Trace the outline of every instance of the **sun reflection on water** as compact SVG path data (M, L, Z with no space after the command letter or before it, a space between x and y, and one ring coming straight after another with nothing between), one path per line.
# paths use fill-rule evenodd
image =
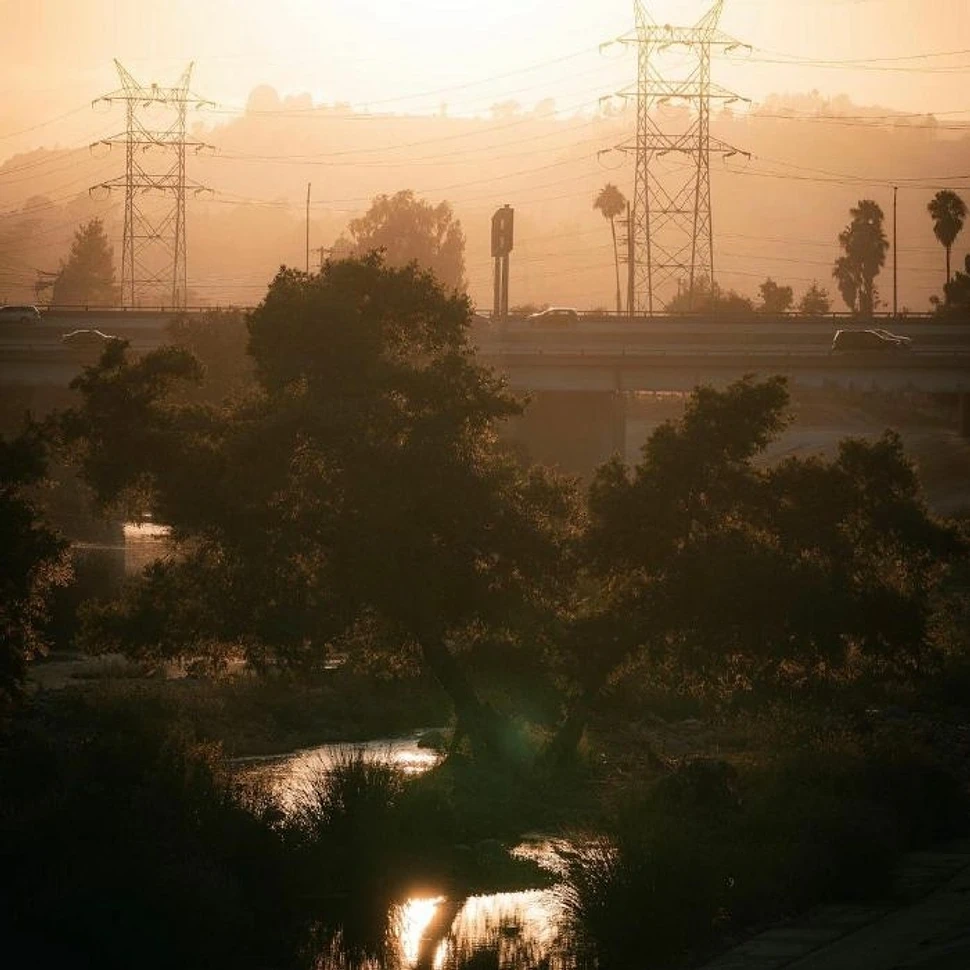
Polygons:
M526 967L549 961L555 951L562 914L554 895L546 889L521 892L474 896L449 907L446 897L410 899L401 906L398 921L398 943L401 965L408 968L427 967L442 970L461 965L477 952L488 950L494 953L499 967ZM435 919L443 915L447 921Z
M440 896L433 898L412 898L402 905L398 917L398 939L404 964L409 967L417 965L420 953L422 940L440 904L445 900Z
M266 781L284 811L291 812L297 807L303 794L337 765L360 754L367 760L391 764L403 774L409 776L422 774L432 769L441 761L442 755L434 750L419 747L420 732L408 737L361 743L337 743L299 750L283 756L271 756L237 759L236 764L239 769Z

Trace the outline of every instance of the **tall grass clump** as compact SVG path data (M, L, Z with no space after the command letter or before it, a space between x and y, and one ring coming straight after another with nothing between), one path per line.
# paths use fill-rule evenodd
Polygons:
M371 757L362 749L338 756L333 764L322 765L308 778L296 796L292 819L292 833L296 841L303 890L322 917L315 925L317 965L328 970L392 965L394 952L391 911L403 892L409 873L410 846L402 822L402 804L407 789L404 777L387 758Z
M615 840L599 839L572 851L566 861L566 877L558 892L565 914L569 940L579 967L595 967L599 970L614 970L669 966L697 946L702 947L711 939L724 917L731 878L722 853L708 853L706 844L692 844L688 832L675 841L625 836Z

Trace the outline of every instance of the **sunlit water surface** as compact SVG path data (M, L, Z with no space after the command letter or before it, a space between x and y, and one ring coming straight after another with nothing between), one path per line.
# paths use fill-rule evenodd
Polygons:
M541 966L550 970L558 970L570 965L557 946L562 919L561 906L552 890L537 889L529 891L489 894L456 899L430 893L405 900L391 913L392 952L390 961L380 965L421 970L446 970L473 965L519 970ZM293 811L311 781L361 751L366 757L395 765L408 776L428 771L440 762L441 755L418 745L419 733L407 737L368 742L364 744L332 744L298 751L286 756L239 759L237 766L267 782L284 811ZM555 872L557 864L554 840L535 837L524 842L513 851ZM328 970L326 962L319 970Z
M393 966L417 970L448 970L468 966L494 967L498 970L525 970L540 966L549 970L559 970L571 964L557 950L562 911L552 890L537 889L531 891L490 894L457 899L432 894L406 899L391 912L392 951L389 962L382 962L380 970ZM297 751L288 755L239 759L236 766L268 783L284 811L293 811L312 781L359 752L378 761L391 763L406 775L418 775L436 766L442 758L436 751L418 746L419 733L411 736L353 744L331 744ZM74 546L88 561L110 563L113 571L97 578L103 594L111 592L127 577L170 552L168 528L150 523L125 523L122 538L118 544L78 543ZM516 847L515 854L530 858L555 871L556 858L551 841L533 838ZM361 970L378 970L377 963ZM330 970L326 961L319 970Z

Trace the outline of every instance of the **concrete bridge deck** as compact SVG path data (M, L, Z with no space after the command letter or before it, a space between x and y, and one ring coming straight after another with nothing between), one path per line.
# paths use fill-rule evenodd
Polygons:
M799 383L815 386L832 385L965 393L970 390L970 323L947 323L931 318L899 319L886 326L913 339L912 351L829 354L833 332L844 320L760 317L714 321L700 317L604 318L585 317L572 326L554 330L534 329L526 319L496 324L478 318L472 332L482 359L507 375L513 388L524 391L595 391L688 390L700 383L724 383L746 374L784 374ZM128 340L136 351L143 352L164 343L175 312L91 310L46 313L38 324L0 326L0 386L48 385L65 386L93 354L69 350L59 338L74 329L96 329Z

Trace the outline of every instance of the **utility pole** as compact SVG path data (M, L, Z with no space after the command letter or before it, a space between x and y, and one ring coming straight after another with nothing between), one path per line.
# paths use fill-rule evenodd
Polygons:
M114 62L123 87L95 101L107 103L122 102L126 108L126 132L98 142L110 146L123 143L126 151L125 175L93 187L91 191L125 189L125 208L122 250L121 294L123 306L151 305L185 307L187 298L186 192L190 190L198 194L206 189L201 184L188 180L186 173L187 148L199 151L210 146L186 139L186 119L189 106L197 109L212 104L190 92L193 64L189 64L174 88L139 84L118 60ZM152 196L158 204L151 205Z
M898 259L897 236L897 210L898 186L893 185L893 312L894 318L898 317Z
M672 299L674 286L685 279L691 304L700 285L714 286L713 230L710 178L710 158L713 153L728 157L741 152L710 135L711 102L728 103L743 99L711 82L712 49L729 50L744 46L718 29L725 0L717 0L705 16L692 28L656 24L647 12L643 0L635 0L636 30L618 40L636 46L638 54L638 80L636 91L628 90L620 94L636 98L637 127L635 141L617 147L635 155L635 185L630 232L633 252L631 260L634 297L628 310L652 314ZM690 109L691 122L686 131L676 132L665 129L657 110L675 101ZM662 54L673 47L691 58L687 76L671 77L661 72ZM670 155L681 156L687 164L661 172L659 160Z
M310 269L309 255L310 253L310 212L311 190L311 184L309 181L307 185L306 204L306 229L305 252L305 270L307 275L309 275Z

